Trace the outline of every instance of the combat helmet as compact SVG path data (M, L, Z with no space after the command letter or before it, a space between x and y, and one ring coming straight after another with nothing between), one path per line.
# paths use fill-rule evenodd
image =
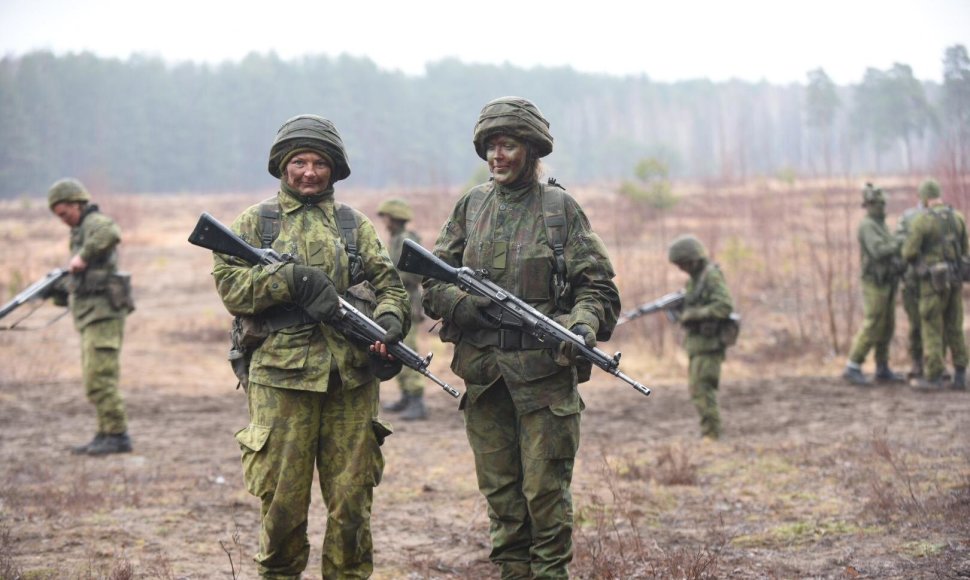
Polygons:
M351 172L346 152L340 136L332 122L318 115L304 114L290 118L279 129L270 151L268 166L269 173L278 178L282 177L282 164L290 152L302 149L312 150L322 154L332 161L332 181L334 182L347 178Z
M90 202L91 196L84 186L79 180L72 178L65 178L57 181L51 186L47 194L49 209L53 210L57 204L65 202Z
M413 219L413 212L411 207L404 199L394 198L383 201L377 208L378 215L386 215L394 219L407 222Z
M473 133L473 142L477 153L482 159L486 159L486 142L489 137L498 133L506 134L518 139L527 141L535 147L537 156L542 159L553 151L553 138L549 130L550 124L532 102L520 97L508 96L495 99L486 104L481 111Z
M872 183L867 182L863 190L863 196L862 207L866 207L875 204L885 204L886 201L883 189L874 187Z
M705 247L697 237L689 234L685 234L677 237L671 243L668 250L668 261L672 263L684 263L707 258L707 252Z
M933 179L927 179L920 185L919 190L920 199L925 203L930 199L933 199L941 197L941 189L938 182Z

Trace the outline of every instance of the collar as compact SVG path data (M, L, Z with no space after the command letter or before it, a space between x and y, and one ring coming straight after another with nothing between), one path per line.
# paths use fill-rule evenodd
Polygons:
M532 181L521 185L516 185L504 186L495 184L495 191L497 195L507 201L520 201L537 189L538 181Z
M334 199L334 189L332 184L322 192L313 196L304 197L294 190L281 180L280 191L278 197L280 203L281 211L287 214L291 213L305 206L317 206L322 209L327 205L332 206Z

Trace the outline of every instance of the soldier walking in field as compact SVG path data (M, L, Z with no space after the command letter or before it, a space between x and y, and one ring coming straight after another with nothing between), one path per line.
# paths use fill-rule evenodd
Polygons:
M874 349L876 367L875 380L885 382L903 382L903 378L889 368L889 349L895 327L895 298L902 266L899 256L900 241L890 233L885 221L885 197L883 191L868 182L864 188L862 206L868 212L858 227L858 240L860 245L864 319L863 325L856 334L843 375L844 379L855 385L868 385L871 381L862 373L862 365L869 351Z
M955 371L951 387L962 390L966 388L966 371L968 356L963 327L962 281L966 278L966 258L970 252L965 218L962 214L943 202L940 186L935 180L926 180L920 187L920 196L926 210L914 219L902 249L902 258L913 264L919 277L919 310L921 318L921 333L924 356L923 368L925 376L914 381L914 386L921 389L936 390L943 388L944 358L946 348L950 350Z
M689 356L689 373L688 386L691 400L700 416L701 433L703 437L716 440L721 436L721 423L717 399L721 368L728 346L733 345L738 331L737 322L732 319L733 300L723 275L718 266L709 260L706 247L693 235L681 235L669 245L668 261L690 276L685 288L684 302L681 311L674 311L674 315L685 330L684 346Z
M397 264L401 254L404 240L409 239L420 244L420 236L406 227L413 217L412 207L403 199L389 199L381 203L378 208L378 216L382 219L390 237L388 249L392 262ZM401 419L406 421L423 420L427 419L427 411L423 400L424 382L418 373L405 367L397 377L401 392L399 400L383 407L385 411L399 413ZM421 304L421 277L407 272L398 272L411 301L411 328L404 339L404 343L417 352L417 335L419 331L418 325L423 319L423 312Z
M261 527L256 562L261 578L300 578L309 559L308 514L316 465L328 515L322 555L322 578L367 578L373 572L373 548L370 519L374 488L381 478L385 461L379 446L390 432L377 418L379 389L366 347L356 344L328 324L339 310L339 297L353 284L370 284L376 297L373 318L387 332L383 341L389 345L401 339L411 319L409 298L371 222L362 213L334 200L334 183L351 175L341 136L330 121L314 115L300 115L283 123L269 152L268 172L281 181L277 196L246 209L231 227L248 244L292 255L296 261L254 266L239 259L216 253L213 273L218 292L230 314L254 317L272 329L252 354L247 384L250 424L235 435L241 449L245 483L249 492L261 500ZM351 228L356 246L350 249L341 230Z
M487 500L492 548L489 559L500 567L502 579L565 578L572 555L573 510L570 486L580 435L580 415L584 405L576 385L589 378L590 366L578 360L572 344L564 341L561 348L534 338L522 329L500 328L489 315L489 299L466 293L455 285L425 278L424 307L430 318L444 320L441 339L456 344L451 368L465 380L467 391L461 402L468 439L474 454L479 489ZM459 199L435 243L434 253L450 265L488 271L488 279L585 339L589 347L609 338L621 309L613 272L605 247L576 201L556 182L540 183L541 159L553 151L549 123L531 101L517 97L503 97L485 104L473 131L474 150L487 163L493 179L470 190Z
M132 451L132 443L127 430L127 418L124 403L118 387L120 375L120 357L126 317L134 309L129 276L117 271L118 254L117 247L121 240L121 230L112 219L101 212L82 183L70 178L56 181L48 191L49 209L70 228L70 250L72 255L68 268L72 275L68 282L55 287L50 295L56 304L69 307L81 339L82 376L88 400L95 406L97 417L96 435L90 442L73 448L72 453L98 456Z
M907 338L908 350L911 360L911 368L907 378L914 379L923 378L923 354L919 306L919 278L914 264L906 262L905 270L901 278L901 300L908 320L909 330ZM917 205L906 210L899 219L895 235L900 248L900 259L902 246L912 227L912 223L925 209L921 200Z

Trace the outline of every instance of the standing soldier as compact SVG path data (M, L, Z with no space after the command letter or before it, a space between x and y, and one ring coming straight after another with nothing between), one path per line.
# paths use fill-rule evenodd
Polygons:
M934 180L928 180L920 185L920 196L926 210L913 220L910 231L902 248L902 258L914 264L920 278L919 308L924 356L924 377L915 381L914 386L923 389L943 389L944 358L945 349L949 347L955 369L952 388L965 390L968 356L963 327L962 281L964 275L962 265L964 259L968 254L968 235L964 216L943 202L939 184Z
M130 452L133 448L127 430L127 420L124 403L119 391L120 355L126 317L134 308L130 290L130 277L117 271L118 254L117 247L121 240L120 228L111 218L101 213L80 181L68 178L55 182L48 191L49 209L70 228L70 249L72 256L68 268L73 276L71 282L58 288L52 293L55 303L69 306L77 329L81 336L82 376L88 400L95 405L98 425L93 441L71 449L74 454L101 455Z
M401 199L388 199L378 206L378 216L383 220L390 238L388 248L392 263L397 264L401 254L404 240L409 239L420 244L420 238L416 232L407 229L407 224L414 216L409 204ZM405 421L426 420L427 413L423 399L424 384L420 374L405 367L397 377L401 392L401 398L392 404L384 406L384 411L401 413L400 418ZM407 272L398 272L411 300L411 315L412 325L403 342L413 350L417 351L418 324L424 319L421 304L421 277Z
M322 578L367 578L373 572L373 550L370 517L374 489L381 479L384 461L379 445L389 432L377 419L379 384L369 364L368 348L357 345L328 324L339 308L339 296L360 279L372 285L376 299L374 319L386 332L384 343L399 341L411 318L407 294L371 222L362 214L334 200L334 183L351 175L341 136L330 121L316 115L299 115L283 123L269 152L268 172L281 181L277 196L247 209L232 223L232 229L251 246L267 246L293 256L295 262L254 266L234 257L214 253L214 276L218 292L230 314L256 317L272 330L252 354L247 392L250 424L235 435L241 448L245 483L249 492L261 499L261 528L256 562L261 578L299 578L309 559L308 516L316 464L323 499L328 512L322 558ZM341 233L348 218L355 230L355 245L343 240ZM351 260L349 245L354 245L355 259Z
M909 323L908 346L912 367L907 377L911 379L918 379L923 377L923 355L919 307L919 277L913 263L907 263L901 279L902 283L901 294L903 307ZM912 223L919 214L923 212L924 207L921 201L916 206L906 210L900 218L895 235L901 251L901 247L911 229Z
M737 335L738 325L731 317L733 309L733 300L723 275L718 266L708 259L706 248L694 235L682 235L675 239L668 248L668 261L690 276L685 288L685 297L682 310L676 315L686 332L684 346L689 356L689 375L688 384L691 400L699 414L702 437L717 440L721 434L721 424L717 400L721 367L724 360L727 346L732 345Z
M864 187L862 207L868 211L858 227L858 240L860 245L863 295L864 322L854 339L847 364L842 376L847 381L856 385L871 384L862 371L862 365L869 351L873 348L876 365L875 380L887 382L902 382L903 378L890 370L889 364L889 347L894 333L895 313L895 296L902 264L899 258L900 241L891 234L885 222L885 199L883 191L869 183Z
M580 436L580 416L584 406L576 385L590 375L572 348L551 346L516 328L500 328L489 315L489 299L466 293L455 285L425 278L424 307L430 318L444 319L441 339L456 344L451 368L464 379L467 389L459 407L464 411L466 433L474 455L479 489L487 500L492 548L489 559L500 567L501 578L565 578L572 555L573 508L570 487ZM449 265L488 270L489 279L584 338L589 347L609 338L617 320L620 304L612 267L605 248L577 202L555 182L541 183L541 159L553 151L553 141L547 121L533 103L520 97L501 97L484 105L472 134L476 153L487 162L492 179L467 191L458 201L435 242L434 253Z

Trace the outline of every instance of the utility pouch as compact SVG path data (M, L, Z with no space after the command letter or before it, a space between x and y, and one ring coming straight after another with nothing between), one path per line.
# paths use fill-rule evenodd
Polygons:
M135 306L132 293L131 280L130 274L126 272L118 272L108 277L105 287L105 291L112 307L117 310L125 310L129 313L135 310Z
M741 318L739 314L735 313L731 313L730 317L721 321L719 337L721 343L726 347L732 346L736 344L740 332L741 324Z
M344 294L344 299L351 305L367 317L373 320L373 314L377 305L377 299L375 290L373 286L370 282L366 280L355 285L349 287Z
M251 316L238 316L233 319L231 330L231 345L228 357L233 372L239 381L237 388L241 386L244 390L248 388L249 368L253 352L260 346L270 334L269 326L264 318Z
M951 276L949 264L945 262L939 262L929 267L929 276L931 284L934 290L939 293L947 292L950 288Z
M963 283L967 283L970 282L970 256L962 256L959 264L960 274L960 278Z

